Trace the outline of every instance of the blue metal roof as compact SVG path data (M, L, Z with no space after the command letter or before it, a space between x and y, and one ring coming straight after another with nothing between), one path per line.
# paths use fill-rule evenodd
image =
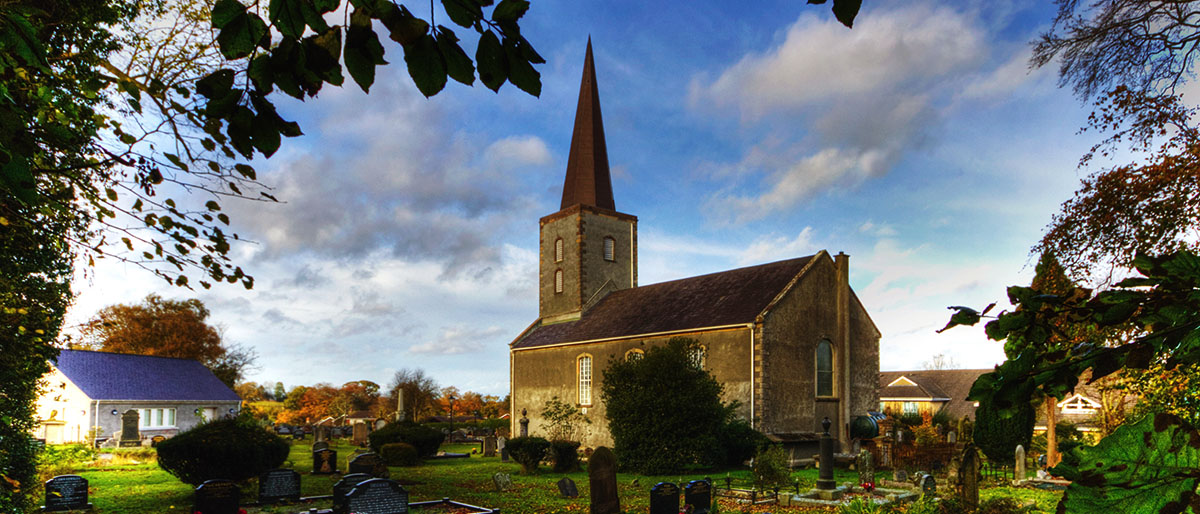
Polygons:
M240 401L239 396L222 382L207 368L196 360L151 356L76 350L62 350L54 365L92 400L211 401Z

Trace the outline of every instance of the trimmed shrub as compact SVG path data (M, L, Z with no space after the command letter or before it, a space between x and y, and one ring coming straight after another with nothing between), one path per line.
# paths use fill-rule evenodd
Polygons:
M196 485L211 479L228 479L237 482L243 481L280 466L287 458L290 448L287 441L258 427L256 423L244 418L218 420L202 424L164 441L157 446L158 462L160 467L185 483Z
M551 443L544 438L527 436L514 438L508 441L506 445L510 455L516 462L522 466L522 472L527 474L536 472L540 461L545 458L550 447Z
M425 458L435 456L445 436L437 429L405 421L407 422L393 423L373 432L369 436L369 445L372 451L379 453L384 445L391 443L406 443L415 447L420 457Z
M769 442L766 436L751 427L749 422L739 418L735 418L724 425L719 435L720 444L724 452L723 461L726 466L739 467L754 456L759 447Z
M410 444L406 443L389 443L381 446L379 453L387 466L414 466L421 463L420 457L416 448Z
M788 457L781 445L773 444L764 445L754 460L753 474L757 483L764 488L778 487L782 488L792 484Z
M581 444L580 442L558 440L550 442L550 456L553 463L552 471L562 473L576 471L580 468L578 449Z

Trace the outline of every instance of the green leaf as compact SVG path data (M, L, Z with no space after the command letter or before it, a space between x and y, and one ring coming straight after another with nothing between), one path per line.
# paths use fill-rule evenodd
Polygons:
M447 71L437 44L433 36L426 34L412 44L404 46L405 60L410 75L418 88L424 96L430 97L438 93L445 85L447 77Z
M833 5L832 10L837 20L847 27L852 27L855 18L861 6L861 0L833 0Z
M523 55L518 45L519 41L507 37L504 42L504 48L509 68L509 81L520 89L536 97L540 96L541 88L540 73L534 69L530 63Z
M498 92L499 89L508 78L508 66L503 47L493 31L488 31L481 34L476 54L476 64L478 68L480 81L491 90Z
M389 31L389 38L404 46L414 43L429 32L429 24L424 20L414 16L402 5L397 8L393 6L381 15L381 21Z
M305 25L304 16L302 11L304 0L269 0L269 18L284 37L297 39L304 33Z
M220 211L220 207L218 203L216 201L210 200L205 203L206 208L210 210L211 211Z
M344 79L341 73L340 57L341 53L341 26L335 26L322 33L305 38L303 47L306 60L307 70L324 81L334 85L341 85Z
M445 64L448 75L455 80L466 85L472 85L475 78L474 74L475 70L474 65L470 58L459 45L457 37L448 29L442 27L437 36L437 44Z
M974 325L979 322L980 316L978 312L971 308L963 306L953 306L947 308L955 311L947 325L938 331L939 333L959 325Z
M492 19L497 22L514 22L523 16L528 9L530 4L525 0L502 0L495 8L492 14Z
M254 168L248 165L239 163L235 165L235 170L242 175L247 178L252 180L256 180L256 174Z
M1196 490L1200 482L1200 432L1174 415L1160 413L1143 419L1135 424L1122 426L1095 446L1080 447L1072 451L1052 472L1072 481L1059 505L1059 512L1080 512L1181 513L1198 500Z
M447 14L454 23L465 28L470 28L478 21L482 19L483 15L481 7L473 0L442 0L442 4Z
M278 149L281 143L281 137L275 121L278 117L272 113L267 114L261 113L252 120L252 138L254 146L266 157L272 156Z
M228 59L237 59L248 56L254 49L267 33L267 27L265 22L255 14L247 12L241 6L242 12L233 16L229 21L222 26L217 38L221 53Z
M372 28L372 20L364 9L355 9L351 15L351 24L347 30L346 43L343 51L345 66L351 76L364 92L368 92L375 78L375 66L387 64L383 58L384 50L376 34Z
M213 28L222 29L239 16L246 13L246 7L236 0L217 0L212 8L211 15Z

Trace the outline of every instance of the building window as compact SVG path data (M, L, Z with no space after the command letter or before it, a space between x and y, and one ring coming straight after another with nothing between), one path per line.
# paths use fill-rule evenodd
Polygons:
M902 414L907 415L918 414L918 402L902 402Z
M563 262L563 238L559 238L555 240L554 251L554 262Z
M159 408L155 409L138 409L140 428L171 428L175 427L175 417L176 409L172 408Z
M1096 412L1100 406L1100 404L1078 394L1058 404L1064 413L1071 414L1091 414Z
M578 395L578 403L583 406L590 406L592 402L591 392L592 380L592 356L584 354L577 359Z
M644 351L640 349L631 349L625 353L625 361L635 361L644 358Z
M698 369L703 369L706 361L706 354L704 346L697 345L688 349L688 356L692 365Z
M611 237L604 237L603 247L604 259L608 261L615 261L615 240Z
M827 340L823 340L818 343L816 351L816 395L820 397L834 396L833 357L832 344Z
M555 283L554 285L555 293L563 293L563 271L560 269L555 271Z

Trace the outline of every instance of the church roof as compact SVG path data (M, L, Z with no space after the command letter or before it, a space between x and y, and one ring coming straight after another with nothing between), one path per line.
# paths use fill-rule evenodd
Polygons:
M615 207L594 66L590 37L589 36L572 139L569 152L561 206L562 210L579 203L616 211Z
M573 342L749 323L753 322L808 264L814 255L612 292L575 321L530 327L511 345L514 350Z
M93 400L195 401L238 402L241 398L222 382L207 368L196 360L151 356L77 350L62 350L53 365Z

